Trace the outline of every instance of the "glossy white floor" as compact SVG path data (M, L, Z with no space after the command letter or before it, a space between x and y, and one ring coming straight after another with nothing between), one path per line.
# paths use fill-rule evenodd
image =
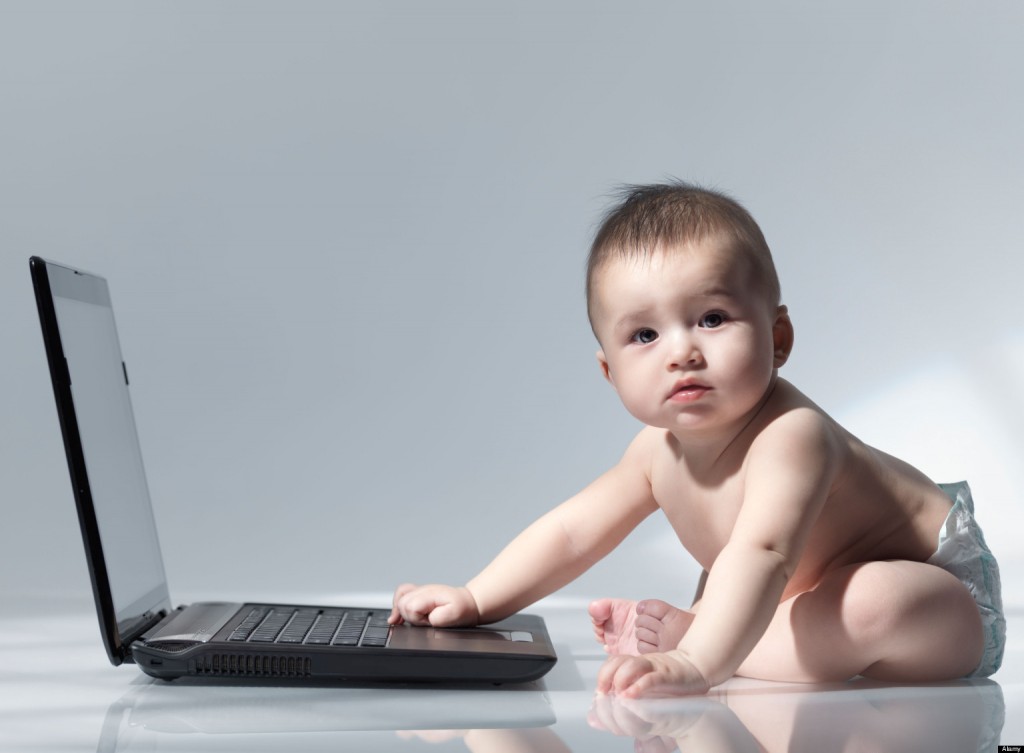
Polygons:
M152 681L132 666L113 668L106 661L91 605L82 602L62 604L26 600L6 607L0 621L0 751L220 751L305 750L521 752L665 750L702 751L910 751L959 753L997 750L999 745L1024 745L1024 643L1016 632L1017 615L1010 614L1010 641L1003 669L990 681L923 686L891 686L858 681L825 687L763 683L734 679L704 698L622 705L595 699L593 689L603 655L592 641L582 605L553 601L536 610L545 616L560 656L558 665L544 680L527 686L490 689L428 688L263 687Z

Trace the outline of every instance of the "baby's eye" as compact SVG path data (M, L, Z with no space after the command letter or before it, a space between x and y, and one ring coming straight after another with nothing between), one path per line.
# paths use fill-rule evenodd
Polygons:
M706 313L700 318L699 327L711 329L719 327L727 321L727 317L724 313L716 311Z
M649 328L643 328L633 333L631 340L641 344L648 344L657 339L659 333Z

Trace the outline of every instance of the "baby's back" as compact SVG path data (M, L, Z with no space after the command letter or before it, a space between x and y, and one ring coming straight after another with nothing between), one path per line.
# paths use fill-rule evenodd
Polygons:
M925 475L907 463L862 443L837 424L833 424L846 456L839 474L812 530L798 568L787 589L786 596L809 589L827 572L852 563L880 560L898 560L925 561L933 554L937 546L939 531L951 507L950 499Z

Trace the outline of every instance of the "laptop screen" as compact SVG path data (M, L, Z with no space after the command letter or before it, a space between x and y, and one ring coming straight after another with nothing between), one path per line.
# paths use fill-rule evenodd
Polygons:
M168 599L165 574L127 385L127 372L123 363L108 289L104 279L47 263L47 270L60 338L70 377L70 387L81 447L116 619L119 626L125 627L145 613L167 607Z

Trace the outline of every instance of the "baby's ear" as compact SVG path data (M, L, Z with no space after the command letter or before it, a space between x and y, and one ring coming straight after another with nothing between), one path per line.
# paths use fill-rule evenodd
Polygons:
M787 362L794 346L794 329L786 306L782 305L778 308L773 326L774 367L779 368Z
M608 362L602 349L597 351L596 356L604 378L614 387L614 381L611 375Z

